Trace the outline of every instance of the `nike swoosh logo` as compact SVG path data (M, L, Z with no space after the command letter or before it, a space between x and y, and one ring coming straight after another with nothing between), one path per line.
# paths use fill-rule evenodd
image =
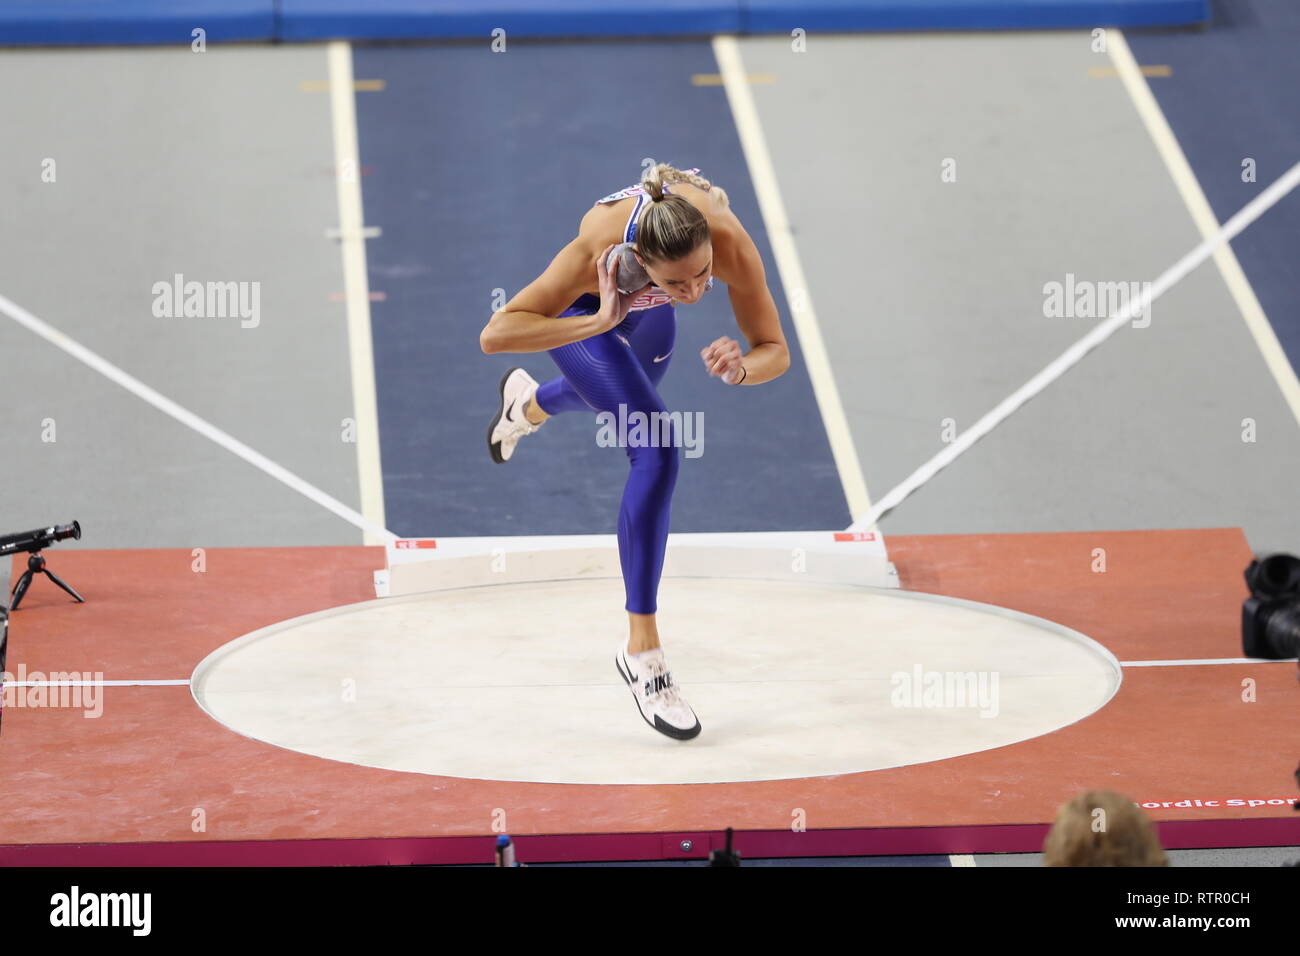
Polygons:
M654 357L653 362L657 363L661 362L665 360L673 353L671 349L670 352L660 357Z
M508 421L515 421L514 411L519 399L514 399L505 416Z

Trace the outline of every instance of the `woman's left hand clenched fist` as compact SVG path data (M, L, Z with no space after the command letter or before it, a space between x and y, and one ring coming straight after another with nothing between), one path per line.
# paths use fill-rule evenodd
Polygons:
M725 336L717 339L700 352L709 375L721 377L724 382L731 384L741 376L741 351L738 341Z

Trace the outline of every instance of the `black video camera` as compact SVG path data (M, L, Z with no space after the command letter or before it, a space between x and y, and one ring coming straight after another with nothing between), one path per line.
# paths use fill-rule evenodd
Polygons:
M1300 558L1287 554L1275 554L1252 562L1244 574L1252 596L1244 602L1242 613L1243 649L1245 657L1268 659L1286 659L1300 656Z
M80 523L75 520L69 524L53 526L0 536L0 557L21 552L29 552L27 570L21 575L13 590L10 611L17 611L35 575L42 574L82 604L85 600L69 585L47 568L45 559L41 550L59 541L70 538L81 539Z
M52 526L14 534L0 535L0 556L22 552L35 552L41 550L58 541L69 538L80 539L81 533L80 523L75 520L69 524Z

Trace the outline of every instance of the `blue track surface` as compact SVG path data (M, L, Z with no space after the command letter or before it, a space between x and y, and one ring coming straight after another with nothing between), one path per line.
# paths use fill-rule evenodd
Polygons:
M613 532L628 465L624 451L595 445L595 414L573 413L552 419L503 466L491 463L483 437L497 403L497 383L505 369L520 364L541 382L559 373L547 353L483 356L477 337L494 309L494 290L508 298L537 276L577 230L579 219L597 198L638 180L643 157L700 169L726 191L761 252L792 350L792 368L784 377L757 388L731 388L706 375L698 351L721 334L740 339L722 283L697 305L679 308L678 345L660 391L670 409L704 412L704 455L684 459L671 513L673 531L841 529L851 520L772 258L723 88L691 85L691 74L718 70L708 43L526 46L498 56L477 48L358 49L355 76L386 80L385 93L357 98L361 161L374 172L363 179L366 222L384 231L367 245L371 287L388 295L371 309L388 527L403 535L481 535ZM633 109L635 86L626 78L656 75L655 100L672 108L657 122L650 107Z
M1218 0L1212 29L1202 33L1134 33L1127 38L1140 64L1170 64L1172 76L1148 80L1220 223L1226 220L1300 158L1300 4L1292 0ZM1231 244L1239 261L1294 368L1300 369L1300 269L1294 254L1300 230L1300 191L1296 191L1276 205ZM1256 160L1256 182L1242 181L1242 163L1247 157Z

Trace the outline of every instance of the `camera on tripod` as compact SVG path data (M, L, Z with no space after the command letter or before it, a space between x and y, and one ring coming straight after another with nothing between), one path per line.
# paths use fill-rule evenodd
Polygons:
M1246 657L1268 659L1286 659L1300 656L1300 558L1280 553L1252 561L1244 575L1252 595L1244 602L1242 613L1243 650Z
M34 575L43 574L80 603L84 603L84 599L72 588L46 567L46 560L39 552L52 544L68 538L81 539L81 528L78 522L74 520L70 524L53 526L0 536L0 557L21 552L30 552L26 569L14 587L10 611L17 610L32 581Z

